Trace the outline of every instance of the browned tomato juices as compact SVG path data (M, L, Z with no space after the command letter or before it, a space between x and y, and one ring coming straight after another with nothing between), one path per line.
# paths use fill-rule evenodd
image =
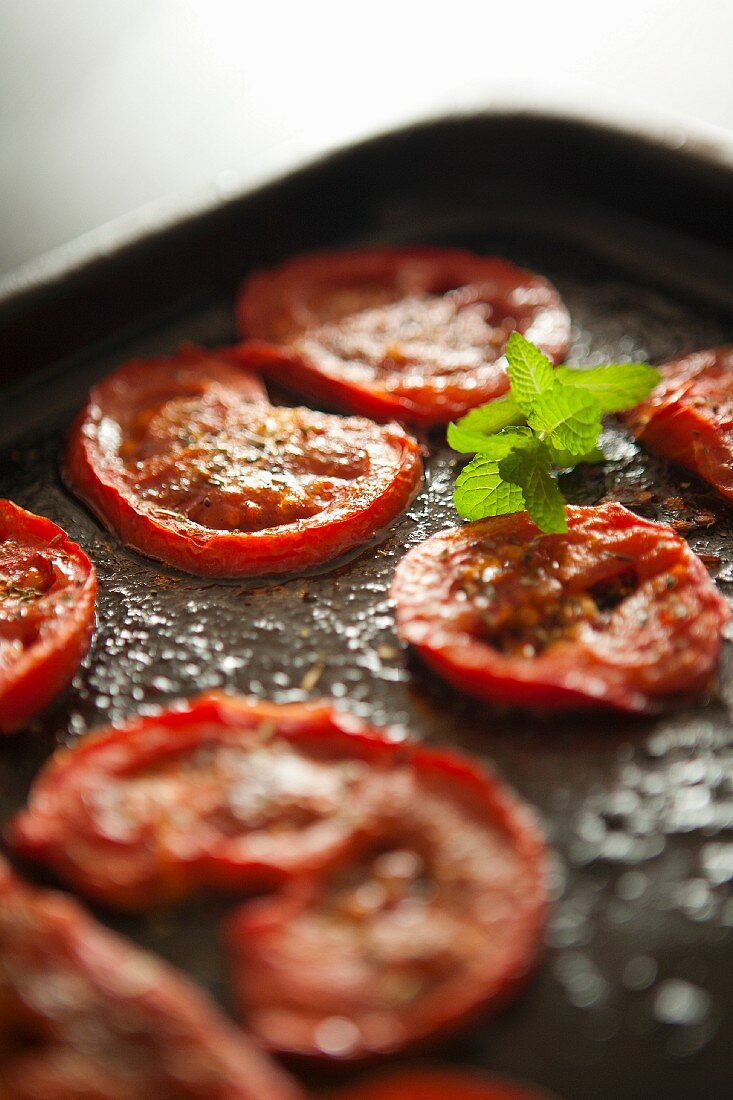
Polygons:
M49 704L70 682L89 644L93 628L96 587L95 571L87 556L51 521L28 512L7 500L0 500L0 732L11 732L18 729Z
M4 1100L67 1100L84 1097L90 1100L265 1100L297 1100L300 1091L224 1018L207 998L173 969L101 927L73 901L60 894L39 891L22 884L0 860L0 1097Z
M662 380L648 399L624 417L644 447L688 468L713 485L722 496L733 500L733 347L724 347L699 352L668 362L661 367Z
M478 256L461 250L411 247L363 250L357 253L319 253L298 257L275 269L251 276L241 292L237 308L241 335L252 340L239 350L244 364L262 370L296 392L325 400L340 408L385 420L390 418L428 425L443 423L505 392L509 385L501 356L509 334L516 329L538 344L556 363L567 350L570 320L556 290L541 277L497 258Z
M77 492L125 543L151 556L196 573L235 576L282 572L320 564L370 539L400 513L418 487L422 470L417 444L395 425L382 427L363 419L344 419L310 411L269 406L259 383L239 368L214 355L188 351L176 359L128 364L96 386L73 432L67 457L67 476Z
M559 707L607 705L630 711L651 711L708 686L719 654L722 628L730 613L699 559L671 529L637 518L617 504L568 510L568 534L543 536L525 513L476 522L434 537L412 550L398 567L393 587L399 634L453 685L485 699L520 705Z

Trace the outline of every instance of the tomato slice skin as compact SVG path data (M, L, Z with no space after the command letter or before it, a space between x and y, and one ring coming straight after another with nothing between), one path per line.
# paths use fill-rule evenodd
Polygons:
M593 508L569 507L567 535L542 535L525 512L479 521L441 533L412 549L397 568L392 588L398 635L452 686L484 700L517 706L562 709L604 707L639 713L658 711L709 687L717 663L723 627L730 617L729 607L714 585L701 561L672 529L635 516L620 505L613 503ZM631 571L634 575L630 591L622 594L608 613L600 612L606 586L618 583ZM522 649L525 625L520 616L533 624L525 636L529 650ZM560 616L576 616L567 628ZM505 617L499 627L494 612Z
M158 1100L162 1097L185 1100L303 1100L299 1089L219 1013L203 992L169 966L99 925L75 901L61 894L35 889L16 879L5 862L0 860L0 1094L4 1100L65 1100L79 1096L96 1100Z
M482 1074L447 1068L416 1067L382 1075L376 1078L341 1089L329 1096L329 1100L551 1100L550 1095L531 1086L512 1082L506 1079L489 1077Z
M417 247L376 248L353 252L325 252L300 255L274 269L253 274L245 283L236 302L239 333L248 341L240 349L241 361L294 391L337 408L383 420L394 419L424 426L442 424L506 392L509 383L500 357L508 336L515 328L540 345L553 362L559 362L567 351L570 327L568 314L557 291L543 278L496 257L481 257L464 250Z
M524 987L537 956L546 913L545 848L531 815L488 772L460 757L408 745L394 748L395 767L384 775L372 800L373 811L351 843L318 872L291 880L277 897L247 902L228 920L226 936L236 1000L243 1020L264 1047L298 1057L356 1062L421 1045L437 1035L453 1032L480 1012L501 1007Z
M33 717L44 709L68 686L89 646L94 626L97 581L94 567L84 552L52 521L29 512L8 500L0 499L0 732L9 733L19 730Z
M647 400L625 415L624 419L644 447L691 470L712 485L726 499L733 500L733 347L722 347L697 352L665 363L660 368L662 380Z
M393 521L417 491L423 472L418 444L396 425L379 426L369 421L331 417L304 409L271 407L260 382L234 362L230 354L183 349L177 357L127 363L95 386L70 435L64 473L71 488L126 545L168 564L199 575L240 577L289 572L319 565L370 540Z
M396 750L393 743L326 703L276 704L211 692L153 716L88 735L71 747L57 750L35 781L27 808L7 828L8 842L22 855L45 862L83 894L116 909L142 910L181 899L201 889L247 892L271 886L320 866L348 843L360 819L359 801L365 780L358 766L361 760L378 769L387 765Z

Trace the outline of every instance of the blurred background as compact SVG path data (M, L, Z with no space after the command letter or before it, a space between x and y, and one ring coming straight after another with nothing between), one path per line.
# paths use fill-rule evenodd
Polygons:
M666 111L683 126L685 117L733 130L733 80L730 57L733 34L733 5L717 0L620 0L604 5L575 0L499 4L458 0L433 5L380 0L369 4L252 2L224 0L2 0L0 20L0 274L147 204L224 196L325 147L422 114L462 105L516 102L622 113L627 123Z

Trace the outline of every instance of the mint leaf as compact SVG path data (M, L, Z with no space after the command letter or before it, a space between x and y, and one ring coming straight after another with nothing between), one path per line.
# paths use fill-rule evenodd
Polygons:
M577 458L591 450L595 445L601 430L600 409L597 401L591 393L558 383L536 399L528 416L528 422L533 429L549 440L552 446L566 451Z
M522 511L525 506L522 491L518 486L505 481L499 471L499 464L494 460L478 455L464 469L456 480L453 499L458 513L465 519L474 520Z
M480 456L499 461L510 453L513 448L533 442L534 436L530 428L523 426L513 426L504 429L500 432L489 436L476 436L475 440L479 447ZM455 446L451 441L452 435L449 429L448 442Z
M545 447L541 444L534 447L525 447L513 451L499 463L499 474L509 482L520 487L524 498L525 505L531 517L540 529L547 533L561 533L567 531L567 523L563 498L557 485L550 472L551 458Z
M553 464L553 465L562 469L568 469L580 464L591 464L596 465L606 461L606 456L600 447L596 446L581 456L573 455L568 451L561 448L554 447L548 440L545 444Z
M575 369L564 366L557 369L556 374L559 381L565 385L581 388L592 393L598 403L601 414L617 412L634 406L646 398L660 379L660 373L656 368L640 363L622 363L606 365L594 368Z
M554 380L554 369L550 361L538 348L515 330L510 336L505 348L512 395L523 412L529 414L537 397L552 387Z
M508 426L525 423L525 417L516 402L509 393L484 405L471 410L456 422L449 425L447 436L450 446L458 451L472 453L481 451L487 436L491 436Z

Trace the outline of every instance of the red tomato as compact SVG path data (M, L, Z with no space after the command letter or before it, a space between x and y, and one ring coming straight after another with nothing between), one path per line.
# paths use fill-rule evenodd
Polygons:
M329 1100L550 1100L549 1094L540 1091L531 1086L516 1084L501 1078L492 1078L459 1070L436 1068L415 1068L385 1075L341 1090L331 1096Z
M363 755L377 768L381 754L390 761L396 749L353 719L324 703L282 705L210 694L167 711L94 734L55 754L32 787L28 809L17 816L9 831L10 842L24 855L43 860L84 894L117 908L142 909L188 895L200 887L240 891L277 883L285 877L317 867L346 844L367 807L364 791L371 774Z
M337 853L321 871L291 880L278 897L247 903L229 920L227 938L237 1002L246 1025L265 1047L291 1054L353 1060L399 1050L456 1028L486 1007L497 1008L516 992L527 977L538 950L546 909L543 843L530 816L493 777L464 759L411 746L381 745L392 765L374 776L366 795L368 808L347 849Z
M67 478L75 491L124 543L152 557L199 575L238 576L285 572L321 564L371 539L403 510L419 486L422 469L417 443L395 425L381 427L369 421L328 416L305 409L277 408L268 404L260 383L221 356L189 349L174 358L128 363L95 386L71 434L66 465Z
M237 311L240 334L253 340L239 351L245 364L263 371L293 391L379 420L396 419L424 425L442 424L507 391L508 383L502 353L508 336L516 329L541 346L556 363L567 352L570 319L557 291L544 279L504 260L455 249L413 247L372 249L356 252L312 254L298 257L275 269L250 276L239 295Z
M94 625L96 578L94 567L79 546L71 541L63 530L49 520L26 511L9 501L0 499L0 731L6 733L18 730L43 709L70 683L88 647Z
M301 1095L297 1087L220 1014L204 994L167 965L98 925L76 902L60 894L40 891L23 884L0 861L0 1096L5 1100L164 1100L297 1100Z
M662 380L646 401L626 415L625 419L645 447L688 468L713 485L722 496L733 501L733 346L697 352L661 366Z
M568 509L568 534L542 535L526 513L483 520L441 533L412 549L398 566L392 588L399 634L427 663L456 688L490 701L543 708L606 706L635 712L653 711L686 694L708 688L718 658L722 628L731 614L700 560L670 528L638 518L618 504Z

